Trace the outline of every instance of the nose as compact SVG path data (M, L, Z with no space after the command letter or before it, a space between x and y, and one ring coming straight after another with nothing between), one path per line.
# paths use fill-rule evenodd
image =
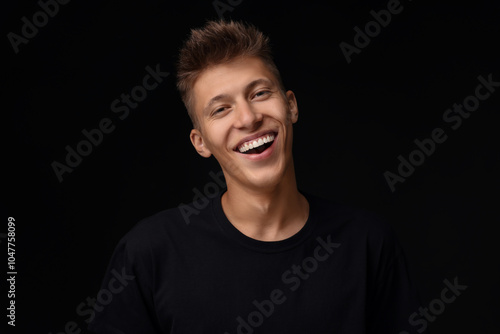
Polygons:
M256 128L261 121L262 121L263 117L262 113L258 112L248 101L243 101L237 104L235 108L236 114L236 118L234 126L237 128L246 128L251 129Z

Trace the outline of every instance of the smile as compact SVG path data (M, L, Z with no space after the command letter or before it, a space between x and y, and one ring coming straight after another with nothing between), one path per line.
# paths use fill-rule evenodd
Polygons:
M242 153L248 154L255 153L260 153L270 146L271 144L274 140L274 136L273 134L269 134L253 140L246 142L238 147L238 150Z
M244 154L259 154L261 153L271 146L275 139L275 134L272 132L270 132L255 138L248 140L237 146L236 150Z

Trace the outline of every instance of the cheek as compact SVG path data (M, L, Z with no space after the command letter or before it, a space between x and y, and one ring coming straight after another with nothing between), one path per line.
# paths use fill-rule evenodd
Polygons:
M214 122L208 126L209 130L206 133L205 141L207 146L212 152L226 149L228 144L227 133L228 133L227 128L217 122Z
M292 125L292 116L290 110L287 109L282 107L279 113L277 113L276 118L278 120L283 124L286 126Z
M259 106L259 110L265 117L270 118L281 123L286 123L287 121L287 112L286 106L285 106L281 103L280 103L276 100L272 101L269 101L269 103L263 104Z

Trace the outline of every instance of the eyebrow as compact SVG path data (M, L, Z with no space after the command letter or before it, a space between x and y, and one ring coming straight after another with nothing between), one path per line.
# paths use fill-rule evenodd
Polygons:
M260 78L255 80L246 85L244 91L247 92L251 90L256 86L260 85L261 84L266 84L272 86L274 86L273 82L270 80L264 78ZM221 100L229 98L231 96L228 94L223 94L225 93L217 95L216 96L210 99L208 103L203 110L203 114L206 114L209 108L216 103Z

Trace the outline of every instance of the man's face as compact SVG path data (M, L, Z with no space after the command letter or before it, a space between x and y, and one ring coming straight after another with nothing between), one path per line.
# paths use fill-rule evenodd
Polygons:
M290 90L284 96L275 77L259 58L251 57L240 57L229 63L213 66L202 72L193 86L194 110L200 127L191 131L191 141L200 155L207 157L213 154L221 166L229 188L236 183L241 187L257 190L263 190L277 185L289 173L293 174L292 145L292 124L297 121L298 111L294 95Z

